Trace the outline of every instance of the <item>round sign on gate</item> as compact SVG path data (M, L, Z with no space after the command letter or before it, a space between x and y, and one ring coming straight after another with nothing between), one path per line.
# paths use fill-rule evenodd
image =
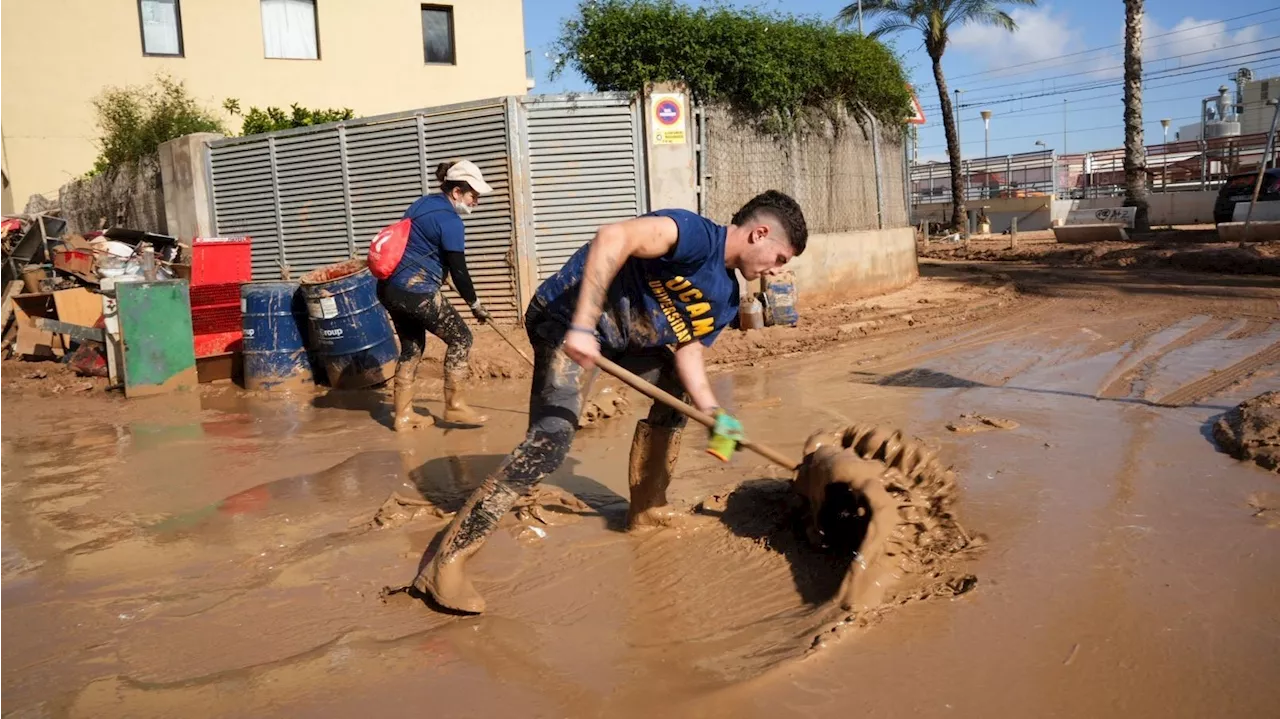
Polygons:
M674 125L681 120L681 109L679 104L673 99L664 99L657 104L655 109L655 113L660 123L669 126Z

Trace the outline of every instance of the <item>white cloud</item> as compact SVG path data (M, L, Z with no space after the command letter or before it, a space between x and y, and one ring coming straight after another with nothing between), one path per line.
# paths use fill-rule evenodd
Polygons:
M1070 27L1066 15L1055 12L1050 4L1031 8L1015 8L1010 13L1018 26L1017 31L1011 32L995 26L968 24L952 32L951 47L976 59L989 70L1005 70L1015 72L1028 63L1053 58L1085 48L1084 33L1079 29Z
M1225 22L1185 17L1171 27L1164 27L1148 14L1144 22L1144 63L1159 63L1159 68L1170 68L1219 60L1224 58L1280 48L1280 43L1273 39L1264 41L1261 26L1256 24L1229 31Z

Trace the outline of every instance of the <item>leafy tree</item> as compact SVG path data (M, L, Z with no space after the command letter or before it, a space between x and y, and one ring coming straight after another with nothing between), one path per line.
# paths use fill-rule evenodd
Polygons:
M950 31L967 24L992 25L1012 32L1017 29L1016 21L1000 7L1010 5L1034 6L1037 0L861 0L861 13L868 18L880 18L880 23L870 37L878 37L904 30L916 30L922 33L926 52L930 58L939 98L950 162L952 193L952 228L960 229L965 221L964 182L956 123L941 62L950 40ZM837 15L838 20L847 24L857 21L859 3L846 5Z
M597 90L638 92L655 82L683 82L698 103L723 103L758 120L767 130L791 132L809 112L820 112L834 118L838 109L871 114L888 126L900 128L909 110L909 92L900 62L890 50L876 40L841 30L833 23L814 18L800 18L752 9L736 9L721 5L694 8L669 0L586 0L579 5L577 16L565 22L556 45L552 78L569 66L579 71Z
M198 104L188 93L183 83L159 74L149 86L107 87L93 102L101 134L98 140L100 151L90 175L97 174L155 153L161 143L185 135L198 132L226 132L223 124L212 112Z

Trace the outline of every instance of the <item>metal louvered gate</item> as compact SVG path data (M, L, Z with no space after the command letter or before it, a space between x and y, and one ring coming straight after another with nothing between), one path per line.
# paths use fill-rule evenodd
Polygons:
M601 225L636 217L645 211L643 140L639 103L629 94L599 94L571 97L531 97L524 105L527 116L527 142L530 167L537 277L540 281L555 273L574 252L590 240Z
M218 235L252 237L253 278L271 279L303 272L364 254L370 239L382 228L400 218L410 204L424 194L438 190L433 170L440 161L463 158L476 162L495 191L466 218L468 265L479 296L498 319L518 320L537 283L557 269L600 225L640 214L644 205L642 134L638 106L628 94L601 94L570 97L507 97L212 142L209 151L211 202ZM456 307L462 302L450 294Z

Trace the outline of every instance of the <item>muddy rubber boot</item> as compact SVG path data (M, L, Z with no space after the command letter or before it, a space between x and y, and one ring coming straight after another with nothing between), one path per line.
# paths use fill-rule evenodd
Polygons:
M416 577L412 586L419 591L430 594L437 603L452 610L475 614L483 613L485 606L484 599L475 589L465 574L465 563L480 547L520 496L506 484L490 476L468 499L445 530L435 555Z
M393 429L398 432L429 427L434 424L434 417L418 415L413 407L413 403L415 390L414 369L404 372L398 369L393 384L393 402L394 406Z
M653 427L647 420L640 420L637 424L630 453L629 474L630 504L628 514L628 529L647 527L666 527L678 525L686 516L668 505L666 495L680 447L681 429Z
M444 388L445 407L444 420L455 425L482 426L487 420L487 416L481 414L469 406L462 398L462 392L460 388L462 377L448 372L445 377Z

